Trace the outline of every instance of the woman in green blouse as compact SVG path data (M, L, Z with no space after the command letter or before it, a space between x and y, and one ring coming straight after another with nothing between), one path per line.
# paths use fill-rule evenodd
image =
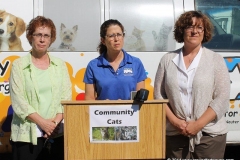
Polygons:
M13 153L13 159L17 160L53 159L64 159L63 152L63 132L62 134L63 107L60 102L63 100L71 100L72 94L71 84L67 68L64 61L50 55L47 50L51 44L56 40L56 29L54 23L49 19L42 16L38 16L30 21L26 31L26 36L32 48L28 54L14 61L12 65L10 80L10 94L12 106L14 111L11 129L11 137Z

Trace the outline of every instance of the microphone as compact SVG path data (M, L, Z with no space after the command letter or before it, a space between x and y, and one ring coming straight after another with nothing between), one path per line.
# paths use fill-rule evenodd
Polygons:
M142 102L148 99L149 91L146 89L142 89L138 90L134 98L134 100Z

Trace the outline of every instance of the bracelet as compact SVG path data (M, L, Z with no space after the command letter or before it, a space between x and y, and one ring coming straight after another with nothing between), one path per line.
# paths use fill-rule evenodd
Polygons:
M55 123L56 127L58 124L58 122L53 120L52 122Z

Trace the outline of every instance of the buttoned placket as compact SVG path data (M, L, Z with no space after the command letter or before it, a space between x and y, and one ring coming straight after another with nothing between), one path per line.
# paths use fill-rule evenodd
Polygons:
M200 48L199 53L195 58L190 65L188 69L187 70L183 59L183 55L182 50L179 55L174 58L173 61L177 67L178 69L178 81L182 103L185 109L186 116L191 119L192 111L192 87L193 81L195 74L196 69L200 60L200 59L202 52L202 48Z
M118 76L120 71L121 71L121 69L124 65L123 60L119 65L118 69L115 71L111 65L109 64L111 72L117 77Z
M192 84L192 79L190 78L194 78L192 76L193 72L195 72L195 68L190 68L192 69L187 69L186 71L182 71L182 69L180 75L179 73L179 78L181 79L179 83L181 85L179 85L181 89L182 94L181 95L183 104L186 110L187 115L190 119L191 118L192 108L192 95L191 97L192 88L191 90Z

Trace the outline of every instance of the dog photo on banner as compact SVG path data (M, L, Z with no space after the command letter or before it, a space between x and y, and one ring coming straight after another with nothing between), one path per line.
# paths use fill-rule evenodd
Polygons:
M63 52L79 52L77 51L85 52L87 51L92 52L96 52L98 44L100 41L100 34L99 36L101 22L100 19L101 10L100 9L100 3L96 3L96 1L92 1L84 0L85 1L72 0L70 4L69 1L61 0L53 0L49 1L45 0L43 4L43 15L48 18L52 19L56 27L57 35L56 40L49 49L49 51L58 52L58 51ZM54 9L53 13L52 6L58 5ZM81 6L81 9L78 7Z
M3 51L26 51L31 48L30 47L29 43L27 41L25 32L26 28L26 26L33 17L32 11L33 9L33 2L29 3L29 2L9 0L1 0L0 5L0 52ZM11 4L16 4L14 5L9 5ZM24 10L23 12L23 8L25 8Z

